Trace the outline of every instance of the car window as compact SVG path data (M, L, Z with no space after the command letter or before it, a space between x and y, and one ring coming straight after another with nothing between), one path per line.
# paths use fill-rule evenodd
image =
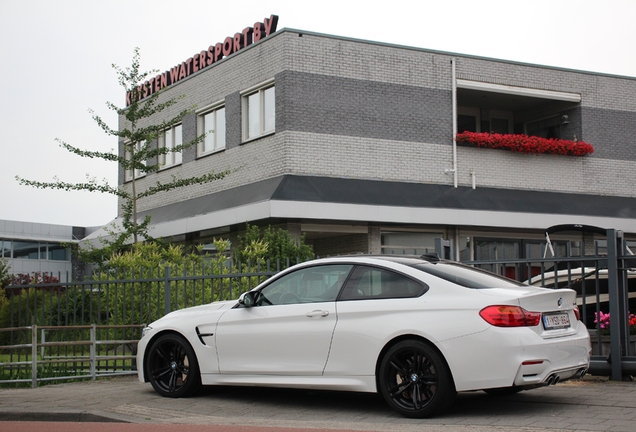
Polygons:
M344 282L354 265L321 265L300 269L282 276L266 286L261 291L256 303L259 306L335 301Z
M502 276L473 267L453 262L446 262L414 264L413 267L453 283L469 288L500 288L525 286L524 284Z
M418 297L426 292L428 288L425 284L421 283L401 274L388 270L380 268L365 266L357 266L352 273L345 286L339 300L356 300Z

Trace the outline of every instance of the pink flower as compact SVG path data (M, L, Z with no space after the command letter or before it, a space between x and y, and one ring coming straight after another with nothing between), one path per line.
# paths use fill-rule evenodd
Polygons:
M595 313L595 318L594 323L598 324L600 329L609 329L610 325L610 314L600 311L599 313ZM628 312L629 326L636 326L636 316Z

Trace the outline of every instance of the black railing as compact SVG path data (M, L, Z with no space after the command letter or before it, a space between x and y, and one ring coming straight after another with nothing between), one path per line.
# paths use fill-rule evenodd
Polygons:
M4 327L108 325L114 326L137 325L151 322L174 310L221 300L236 299L241 293L249 290L292 263L288 260L282 267L280 262L258 266L228 264L217 269L216 273L199 269L184 269L174 275L172 268L156 269L144 269L102 273L94 279L80 282L55 282L8 286L6 291L10 305L5 308ZM629 311L636 311L636 260L633 255L611 252L623 250L608 238L608 255L551 258L547 259L517 259L472 261L467 263L533 285L554 288L570 287L576 291L582 320L590 330L593 347L591 372L608 375L615 379L621 379L624 374L636 374L636 335L630 335L630 318ZM24 344L19 332L0 332L0 346ZM121 338L135 339L134 335L122 335ZM603 326L598 322L601 317L606 321Z
M590 372L599 375L608 375L614 380L621 380L624 376L636 374L636 324L630 326L630 320L635 321L630 311L636 312L636 256L627 253L622 244L622 237L614 230L608 230L607 255L568 257L470 261L465 263L533 285L551 288L571 288L577 292L577 301L581 314L581 319L590 330L592 346L592 359Z

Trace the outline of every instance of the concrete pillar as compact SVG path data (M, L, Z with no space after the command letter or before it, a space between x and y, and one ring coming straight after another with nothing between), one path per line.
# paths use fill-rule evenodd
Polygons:
M372 226L368 228L368 253L373 254L381 254L381 231L379 227Z

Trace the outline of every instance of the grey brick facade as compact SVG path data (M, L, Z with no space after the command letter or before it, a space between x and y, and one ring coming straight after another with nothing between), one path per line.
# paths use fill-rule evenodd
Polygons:
M530 106L513 105L508 111L514 118L514 132L522 131L526 123L565 115L569 119L560 126L561 138L589 142L596 152L584 157L531 155L462 146L457 147L457 186L510 190L541 191L567 194L636 198L636 189L632 186L636 169L636 79L473 57L290 30L283 30L166 89L165 97L186 96L163 114L167 118L192 105L201 108L224 101L226 113L226 150L199 158L194 147L184 152L182 164L139 180L141 188L176 177L231 170L226 179L150 197L139 203L139 209L152 215L165 207L198 198L215 199L216 194L286 175L445 185L453 188L453 161L452 60L456 61L456 78L473 82L580 95L580 103L536 98ZM243 91L274 79L276 98L275 133L243 143ZM351 224L377 224L369 233L319 239L315 244L324 252L379 251L381 224L401 222L382 216L373 220L356 218L346 213L330 215L330 219ZM183 120L184 142L197 136L197 115L192 113ZM413 217L405 227L426 230L428 225ZM555 212L576 222L578 215L569 213L566 204ZM305 220L292 212L281 220L301 224ZM234 227L254 220L247 214L235 217ZM636 233L636 221L625 221L627 231ZM495 105L477 107L483 112L500 109ZM452 225L447 218L440 218L434 225ZM483 93L496 101L499 94ZM504 103L517 104L512 96ZM505 223L490 228L505 229ZM598 223L615 223L606 219Z

